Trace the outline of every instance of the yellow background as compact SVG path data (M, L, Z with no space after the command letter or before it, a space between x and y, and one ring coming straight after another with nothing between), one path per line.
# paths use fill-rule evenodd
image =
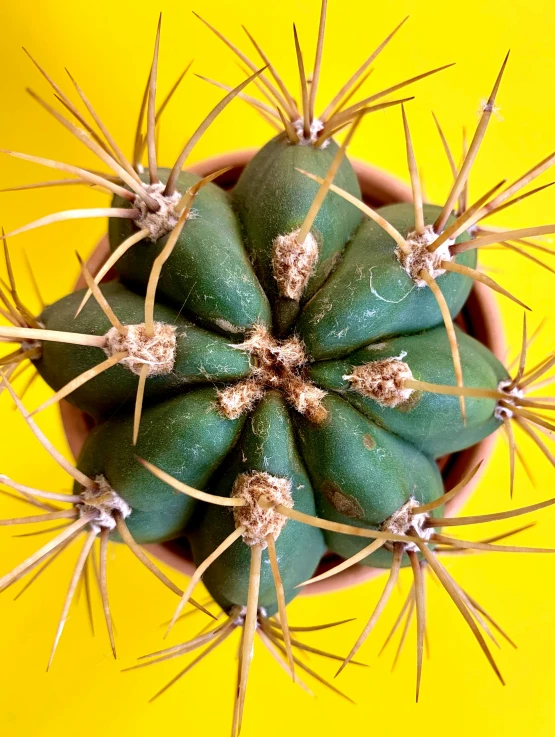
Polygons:
M389 673L393 651L377 660L377 652L402 600L400 592L362 652L371 669L348 668L337 683L359 703L353 707L316 684L313 700L290 683L258 645L247 699L244 736L366 734L395 730L398 734L549 735L555 734L555 593L552 556L499 554L460 557L449 562L450 572L504 625L520 646L516 652L506 645L496 654L508 686L500 687L447 595L432 583L429 587L431 658L425 665L421 704L414 706L414 631L395 674ZM470 182L473 199L502 178L514 178L554 149L555 7L551 2L469 0L465 3L330 1L320 105L326 103L342 82L406 13L413 17L376 63L368 91L454 60L457 66L412 88L417 98L407 107L418 158L430 200L442 200L451 179L430 113L433 108L458 152L463 123L474 129L480 102L486 98L507 48L513 52L498 100L502 120L494 118ZM120 659L113 662L95 598L97 637L91 638L83 599L74 607L51 672L44 673L51 642L77 549L70 550L15 604L11 588L0 600L0 728L5 735L101 735L229 734L237 642L229 641L154 705L146 702L186 662L178 661L123 675L119 671L137 656L161 647L161 623L171 614L175 600L121 548L112 549L109 575ZM189 59L195 58L195 71L235 84L242 77L231 55L191 14L196 8L248 50L239 23L246 23L292 85L295 79L291 21L296 21L309 66L313 53L318 14L318 2L237 0L133 2L49 0L45 3L3 2L0 11L0 57L1 81L0 146L93 166L92 157L24 94L27 84L49 97L50 91L19 48L25 44L68 90L62 67L68 65L126 151L130 151L138 106L149 64L158 10L164 11L159 90L165 91ZM104 230L104 221L82 221L45 228L12 239L11 246L23 296L32 300L21 251L27 249L48 302L70 290L77 273L75 250L87 256ZM376 600L383 582L378 580L352 590L318 598L298 598L290 607L290 622L306 624L356 616L358 622L305 639L345 654ZM519 506L551 496L553 471L529 442L521 442L537 481L534 489L519 467L515 502L509 501L507 446L501 439L467 512L477 513ZM32 485L53 490L67 487L66 477L35 441L3 395L0 428L1 471ZM533 307L531 327L555 308L554 276L509 253L493 251L482 261L494 276ZM190 74L168 111L162 125L161 162L171 162L182 144L222 94ZM78 187L0 195L0 221L8 230L57 209L109 204L104 195ZM368 117L350 152L407 179L399 110ZM195 149L191 161L236 148L261 145L272 133L255 113L236 100ZM497 222L514 227L553 222L554 190L548 190L505 213ZM46 538L13 538L19 530L4 528L0 533L0 574L9 570ZM56 177L29 163L3 158L0 187ZM538 527L519 536L520 543L552 545L555 516L550 510L538 514ZM513 356L520 338L521 310L500 300ZM66 448L56 408L40 417L40 424L60 448ZM199 614L176 628L171 645L190 637L206 623ZM552 347L550 323L531 351L537 361ZM25 398L28 408L36 407L49 393L39 381ZM27 506L1 498L2 517L26 514ZM475 537L516 525L509 521L466 533ZM336 668L313 657L310 662L331 678ZM402 587L406 594L409 574L403 574Z

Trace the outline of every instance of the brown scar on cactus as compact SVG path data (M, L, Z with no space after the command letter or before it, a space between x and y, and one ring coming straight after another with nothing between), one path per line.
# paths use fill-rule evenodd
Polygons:
M425 595L421 556L434 573L464 618L498 678L504 684L502 677L476 620L489 636L491 632L481 616L482 608L465 594L439 561L430 546L440 543L443 549L506 552L535 552L554 553L554 549L499 545L489 542L466 541L438 534L435 526L478 524L521 516L555 504L555 498L536 504L505 512L456 518L433 518L430 513L461 493L479 470L481 462L457 485L433 502L421 505L412 497L377 530L357 527L315 517L296 511L287 495L284 480L265 473L242 474L238 477L232 497L215 497L187 486L147 461L139 459L143 466L175 490L210 503L233 508L237 528L196 571L186 592L189 596L207 568L228 547L246 533L246 521L253 523L255 531L260 529L262 520L273 529L281 529L288 519L331 531L373 539L369 545L334 568L299 585L304 586L330 577L359 562L384 545L393 552L393 563L383 592L369 621L336 675L350 662L370 633L386 605L397 582L403 555L409 556L414 578L410 596L414 595L418 622L417 637L417 701L420 689L425 628ZM250 650L241 650L249 657L246 668L240 658L240 688L236 704L234 724L240 723L257 619L256 606L246 607L242 645L246 640ZM258 593L262 543L253 537L251 575L249 581L249 605ZM156 657L151 663L174 657L189 651L190 642L146 657ZM198 661L194 661L153 698L157 698ZM257 506L264 511L269 511L278 516L267 519L261 516ZM238 612L232 611L226 624L230 627ZM170 625L175 624L180 612L179 606ZM213 637L223 631L217 627ZM242 516L238 509L246 509ZM258 624L268 634L261 625L259 613ZM285 503L279 499L286 495Z
M220 412L228 419L236 419L246 412L252 410L268 389L278 389L286 400L293 408L316 424L323 422L327 416L327 411L322 404L322 400L327 393L305 378L304 370L308 360L302 343L296 335L282 340L275 339L264 326L257 326L250 333L245 341L234 346L250 355L252 364L251 375L247 378L218 391L218 404Z
M10 394L30 430L49 454L71 478L84 488L80 494L68 494L49 492L22 485L3 474L0 475L1 484L21 493L21 499L42 508L41 500L60 502L71 505L71 509L60 509L54 506L55 511L36 516L18 518L1 521L3 526L52 521L62 519L70 520L60 533L8 573L0 578L0 592L5 590L40 565L51 560L53 556L59 554L74 540L84 534L85 540L72 575L62 610L47 668L50 668L60 640L78 584L93 553L94 541L100 539L100 561L98 579L106 625L114 658L116 654L114 635L107 588L107 545L112 531L117 531L124 542L143 565L174 593L181 596L182 592L146 555L131 534L125 520L132 513L132 509L109 484L104 476L89 478L64 458L38 427L17 396L6 376L2 373L1 382ZM209 616L215 618L206 608L190 597L189 602Z
M368 77L370 72L366 73L372 63L407 20L408 16L395 28L352 75L319 115L315 114L316 99L320 80L327 9L327 0L322 1L313 72L310 83L307 77L303 55L296 28L293 26L294 43L301 93L301 105L297 103L269 58L248 30L242 27L264 64L273 81L264 73L259 77L260 88L269 105L249 96L241 95L243 100L270 120L273 125L275 120L281 124L292 145L312 145L318 148L326 145L327 141L340 130L354 121L358 117L408 100L403 100L374 104L378 100L396 91L454 65L445 65L407 79L347 107L346 103ZM256 71L257 67L240 49L200 15L193 14L229 48L250 71ZM202 77L206 81L223 89L230 89L227 85Z

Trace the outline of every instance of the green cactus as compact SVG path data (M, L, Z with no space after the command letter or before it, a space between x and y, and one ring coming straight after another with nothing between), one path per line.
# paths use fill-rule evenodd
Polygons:
M288 139L280 135L260 150L241 177L233 191L233 203L242 224L245 236L245 246L254 264L258 276L274 308L274 321L276 332L281 335L287 331L298 314L300 303L309 300L332 272L348 240L361 220L360 212L339 198L326 198L319 210L305 243L308 278L303 286L302 275L293 283L281 269L275 278L276 248L269 248L281 235L294 234L301 228L318 190L317 184L299 187L297 167L306 168L324 177L335 158L338 148L333 141L323 150L307 146L292 145ZM355 173L349 163L343 159L334 178L335 182L356 197L360 197L360 190ZM284 238L281 249L292 248Z
M175 360L171 372L151 377L145 388L145 399L164 398L176 392L188 389L190 384L228 381L243 378L251 372L248 356L230 345L229 339L197 327L170 308L157 303L154 314L155 321L176 327ZM97 376L68 395L68 400L94 417L102 418L128 402L136 394L139 377L119 362L113 369ZM37 369L46 382L57 391L84 372L93 369L105 355L103 348L91 346L77 346L59 342L44 342L41 356L35 363ZM88 335L104 336L112 327L109 320L96 302L91 302L75 319L75 313L86 291L81 290L65 297L44 310L39 318L46 330L72 332ZM144 319L144 299L115 281L102 285L101 291L125 325L139 325Z
M352 660L386 602L401 566L411 566L415 578L408 605L418 616L418 684L423 640L423 570L433 568L469 624L479 609L452 583L433 550L437 545L497 550L500 546L462 541L440 534L444 504L457 494L477 469L447 493L434 458L469 447L498 429L516 419L550 456L534 427L554 429L537 410L554 409L524 396L555 362L552 356L526 373L525 347L514 379L489 349L454 325L476 279L511 297L476 268L478 248L515 236L487 232L480 218L506 203L532 175L467 206L465 183L491 114L504 65L483 113L473 143L444 206L423 205L407 119L403 114L414 204L392 204L376 210L363 202L357 177L344 152L363 116L402 101L372 104L385 95L440 70L422 74L342 110L343 101L393 34L374 52L318 118L314 114L325 19L324 2L314 76L309 91L299 42L294 34L304 103L298 108L272 66L263 74L249 61L253 76L231 91L196 130L171 170L157 167L154 131L158 29L155 57L142 110L148 119L145 136L140 118L132 161L109 155L118 183L86 172L82 176L113 193L109 217L110 257L95 278L82 266L87 288L62 298L36 316L20 302L9 264L11 300L4 300L14 325L0 328L0 338L22 344L4 363L3 382L35 434L75 482L71 497L29 488L1 475L0 481L26 497L69 502L70 510L47 513L44 519L70 519L68 528L0 581L1 591L82 532L86 539L72 580L76 585L97 536L101 544L100 583L111 647L115 647L106 588L107 539L125 543L180 599L172 625L190 599L199 578L229 618L209 633L181 646L184 653L208 643L212 649L239 627L243 629L234 733L240 728L254 637L282 652L288 669L309 667L294 657L285 607L301 588L357 563L391 569L381 600L344 665ZM181 171L193 146L218 113L256 77L274 94L284 129L246 165L230 195L217 185L218 171L203 178ZM28 358L56 394L32 414L65 397L96 422L74 468L49 444L9 383L19 363ZM197 570L184 593L149 560L138 544L177 540L190 547ZM345 559L337 568L315 574L325 548ZM70 216L62 214L19 228L15 233ZM340 148L331 137L348 125L350 132ZM175 656L179 648L155 653L153 663ZM470 624L482 648L494 664L480 631ZM119 279L100 284L113 266ZM73 596L70 588L56 642ZM141 166L142 150L148 150L148 168ZM534 176L544 171L551 159L534 168ZM517 511L524 514L550 502ZM517 514L488 515L491 520Z
M310 479L297 449L294 429L287 406L278 392L271 391L263 398L246 425L234 454L214 485L213 492L219 496L231 497L237 480L253 478L253 474L267 474L280 479L287 479L292 483L291 493L294 509L310 515L316 515L316 504ZM282 572L282 581L287 601L295 595L295 586L312 575L325 549L322 532L315 528L303 528L302 524L291 520L283 529L274 543ZM203 580L217 602L226 610L235 605L243 606L247 599L250 560L249 549L241 540L237 540L208 570ZM230 509L208 505L201 513L190 535L195 563L200 564L235 528L234 515ZM278 611L276 593L267 548L262 557L259 603L270 617ZM228 575L229 570L235 571L233 576Z
M399 261L395 254L395 241L384 234L383 229L373 221L366 221L357 232L343 260L333 275L305 309L299 321L298 330L310 353L317 360L345 356L360 347L389 336L410 333L433 327L442 321L441 313L432 293L427 289L419 289L408 274L400 272ZM452 315L458 314L465 303L473 283L468 277L454 273L445 273L436 280L445 297ZM404 236L414 231L414 213L412 205L402 204L383 208L379 213ZM439 207L427 205L424 209L425 222L431 224L440 211ZM464 265L475 267L476 262L475 250L459 256ZM468 236L463 233L462 242L468 240Z
M384 396L380 381L381 375L389 369L389 380L394 388L399 375L408 372L416 380L442 385L454 385L455 379L451 350L445 328L437 327L425 332L398 337L371 344L353 353L346 360L324 361L314 364L309 371L310 378L322 388L339 393L359 411L384 428L408 441L430 456L437 457L471 446L496 430L502 422L496 415L496 401L487 397L469 397L466 401L466 420L463 424L458 399L454 396L413 389L405 389L405 399ZM469 335L456 329L458 343L466 386L495 391L500 383L509 379L506 370L490 351ZM378 378L378 384L374 384L374 371Z
M243 333L257 324L270 324L270 314L268 301L253 272L242 242L239 224L225 193L213 184L208 184L195 196L194 209L169 258L158 283L159 296L179 309L187 296L185 308L202 324L223 333ZM168 240L167 234L154 242L145 239L119 259L117 268L123 283L140 291L145 289L154 262ZM126 219L111 219L109 227L110 246L114 250L138 231L135 221ZM184 193L201 179L185 172L179 175L176 185L177 191ZM114 207L129 207L129 203L116 196L113 202ZM158 176L162 182L166 182L170 172L159 168Z

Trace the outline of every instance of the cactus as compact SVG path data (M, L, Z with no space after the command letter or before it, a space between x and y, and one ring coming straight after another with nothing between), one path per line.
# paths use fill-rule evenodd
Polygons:
M110 257L95 276L81 263L86 287L33 314L20 300L4 239L9 282L0 294L10 326L0 327L0 340L21 345L3 359L2 389L7 389L35 436L73 479L69 496L31 488L2 475L0 481L46 513L2 524L64 520L64 530L0 581L1 591L44 562L44 567L79 534L85 538L64 605L50 660L54 655L77 585L97 538L100 542L99 583L110 642L116 655L106 576L108 541L123 543L180 599L168 631L189 603L214 616L191 597L200 578L227 618L190 642L154 654L138 668L208 646L173 682L240 627L242 635L233 734L240 731L255 633L292 676L298 669L323 679L295 655L295 648L308 648L292 637L285 606L305 587L356 564L390 569L386 586L370 619L348 657L314 651L348 665L373 628L404 565L411 567L415 580L403 611L417 616L417 699L420 686L425 625L424 571L431 568L459 609L500 679L482 632L491 635L483 608L454 582L438 558L443 550L546 551L456 538L440 533L441 527L507 518L541 509L555 500L476 518L444 516L444 505L463 490L477 469L447 492L434 459L469 447L504 426L510 439L511 491L515 466L514 421L530 435L554 466L553 456L537 431L555 429L541 412L553 410L553 403L524 395L538 387L555 362L552 356L526 370L527 327L515 376L486 348L454 324L476 280L518 302L508 291L476 269L479 248L555 231L555 225L493 233L481 222L485 216L510 205L519 191L554 162L551 155L509 186L499 185L468 206L468 177L491 116L505 66L505 59L469 147L443 206L424 204L404 103L410 100L376 101L445 67L421 74L346 107L369 67L399 27L382 42L318 117L314 114L326 21L323 1L313 78L309 87L298 35L294 36L302 94L299 107L257 42L252 40L265 65L262 70L213 28L253 74L228 93L191 136L171 169L158 167L155 126L176 87L156 110L156 89L160 24L131 159L125 157L77 83L71 79L92 120L88 122L56 83L38 67L82 127L74 124L33 93L34 98L113 170L113 177L21 153L4 153L65 171L112 194L110 208L63 211L18 228L8 236L53 222L81 217L109 217ZM362 200L357 177L345 152L364 115L400 104L414 201L375 209ZM246 165L230 195L217 185L223 169L202 178L182 170L194 145L218 114L238 96L279 126L279 132ZM96 423L74 467L35 425L34 414L65 398ZM198 569L183 592L145 555L140 543L186 540ZM56 394L30 414L12 386L18 367L28 359ZM344 559L333 569L316 573L326 548ZM249 83L260 85L274 108L242 92ZM349 129L341 146L332 139L343 128ZM51 501L69 504L69 509L52 508ZM113 267L118 279L104 281Z

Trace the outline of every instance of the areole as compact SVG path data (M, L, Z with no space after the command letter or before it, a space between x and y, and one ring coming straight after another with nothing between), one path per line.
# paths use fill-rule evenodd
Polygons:
M476 283L458 320L459 325L486 346L500 359L504 357L505 349L501 321L495 302L489 290L480 283ZM387 173L357 160L351 160L358 178L364 201L372 207L411 201L411 189ZM481 461L485 461L491 454L496 439L492 434L474 446L438 460L446 488L452 488ZM188 168L191 172L204 176L226 167L231 167L215 181L226 190L234 185L242 170L255 154L255 150L244 150L224 154L198 163ZM315 583L303 589L301 595L310 595L336 591L359 584L385 571L360 565L355 565L330 578ZM64 400L59 404L65 432L72 452L77 458L91 426L85 415ZM144 546L160 560L187 575L192 575L195 567L178 542ZM96 273L109 256L108 239L104 238L93 252L87 264L90 271ZM479 478L479 474L466 486L465 491L446 505L446 514L452 516L464 503L473 490ZM336 555L326 554L322 559L315 576L333 567L339 560ZM75 286L76 290L85 285L82 276Z

